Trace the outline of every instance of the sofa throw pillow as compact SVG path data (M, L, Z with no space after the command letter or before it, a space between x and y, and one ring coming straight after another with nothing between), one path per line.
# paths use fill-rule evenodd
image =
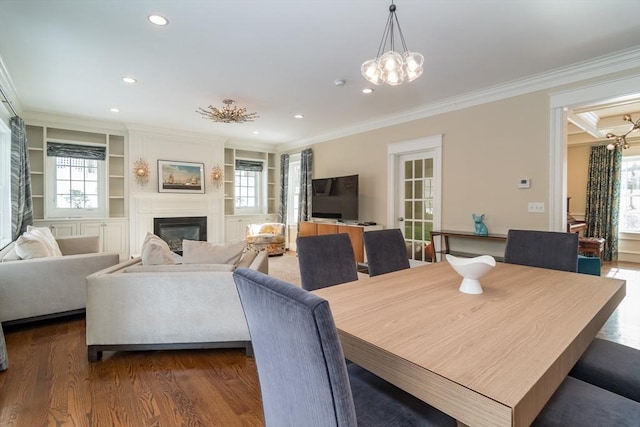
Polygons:
M175 264L173 254L168 245L165 241L157 237L151 239L143 245L143 249L141 254L142 264L145 265L171 265Z
M16 241L15 246L16 254L22 259L30 259L43 258L51 256L49 250L45 244L40 238L35 236L31 233L25 232Z
M6 262L20 260L22 259L17 255L15 247L15 243L14 246L3 256L2 261L2 262Z
M245 240L221 244L215 244L201 241L183 240L183 264L235 264L240 258L246 246Z
M55 237L51 231L48 227L37 227L29 225L27 227L27 232L41 239L49 251L51 256L63 256Z
M160 237L152 233L148 232L147 233L144 240L143 241L140 254L141 253L144 252L145 249L147 244L152 240L157 239L162 240Z

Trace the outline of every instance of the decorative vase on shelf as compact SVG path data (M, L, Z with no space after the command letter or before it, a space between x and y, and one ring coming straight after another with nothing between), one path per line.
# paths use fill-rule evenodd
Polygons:
M495 267L496 263L495 259L491 256L487 255L471 258L461 258L446 254L446 258L448 262L457 273L463 277L462 281L459 288L459 292L470 294L482 294L483 290L479 279L494 267Z

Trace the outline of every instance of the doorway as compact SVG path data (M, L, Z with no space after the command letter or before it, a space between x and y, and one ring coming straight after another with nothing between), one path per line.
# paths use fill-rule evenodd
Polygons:
M415 261L430 261L433 256L433 248L430 244L431 230L440 229L441 223L440 213L441 201L441 157L442 135L393 143L388 145L389 178L388 189L388 215L387 228L399 228L402 232L406 242L409 259Z

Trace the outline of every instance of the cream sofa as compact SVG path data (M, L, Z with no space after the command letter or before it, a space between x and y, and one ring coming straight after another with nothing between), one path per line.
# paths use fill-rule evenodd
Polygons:
M192 349L230 347L244 347L249 355L252 351L247 325L232 275L235 264L204 264L142 265L139 257L91 275L87 277L86 337L89 361L99 361L103 351ZM268 274L268 261L266 252L262 251L247 265L242 265Z
M99 253L99 236L74 236L55 239L63 256L5 261L0 263L0 321L6 325L72 314L84 311L86 302L86 277L90 274L119 263L119 256L115 253ZM15 246L15 242L0 250L0 259L11 253Z

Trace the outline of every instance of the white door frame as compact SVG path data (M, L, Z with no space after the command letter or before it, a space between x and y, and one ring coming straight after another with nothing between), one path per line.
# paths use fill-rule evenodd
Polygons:
M550 148L549 155L550 159L549 200L549 229L553 231L566 231L567 167L567 147L566 140L567 136L566 127L567 120L566 111L577 107L605 102L614 99L636 97L640 96L640 73L632 76L609 80L604 82L551 94L550 99Z
M387 155L388 159L387 172L387 227L394 228L397 223L399 214L396 200L399 193L399 185L403 185L398 180L399 159L402 155L425 152L433 157L434 167L434 178L436 183L434 201L434 217L433 226L435 230L441 229L442 159L442 134L427 137L390 143L387 146Z

